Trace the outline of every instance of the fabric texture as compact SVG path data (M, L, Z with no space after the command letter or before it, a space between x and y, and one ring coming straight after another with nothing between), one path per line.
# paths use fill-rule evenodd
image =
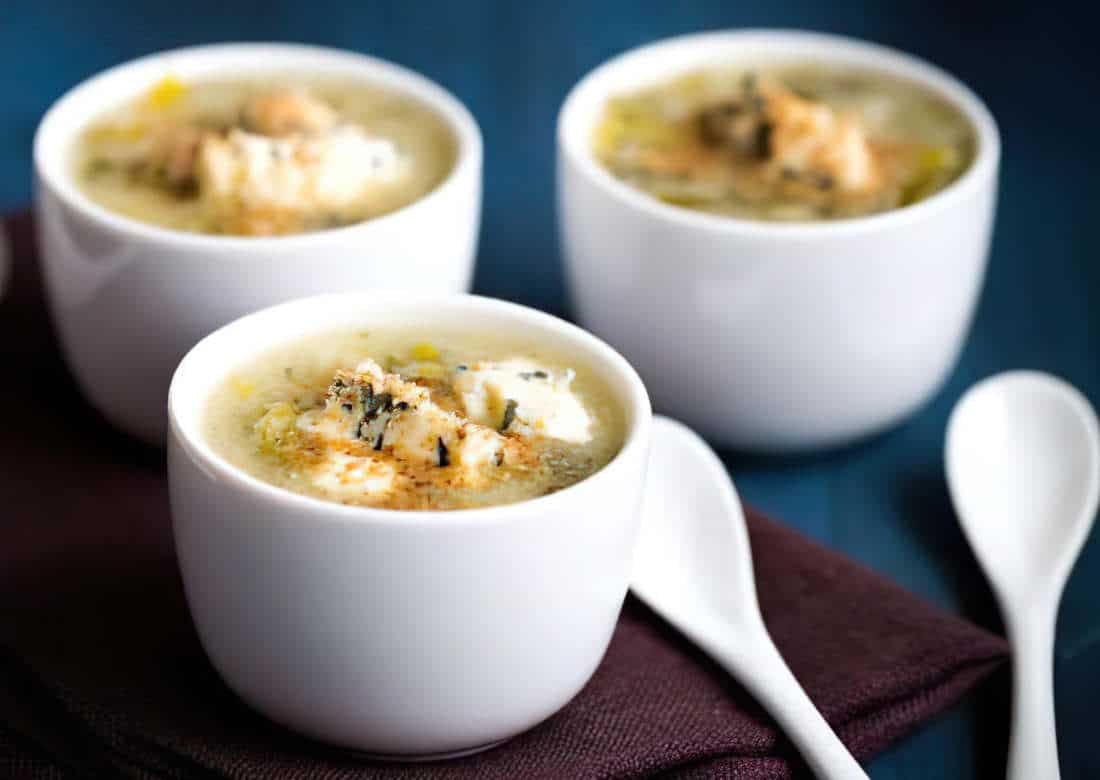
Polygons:
M16 778L117 777L156 778L483 778L790 777L805 773L791 747L744 689L639 602L629 596L607 654L590 683L560 713L514 740L477 756L433 764L383 764L300 739L251 712L227 690L207 661L192 628L173 556L163 453L117 434L83 400L63 364L46 312L29 217L9 219L15 271L0 307L9 377L0 386L0 398L9 413L0 434L0 745L0 776ZM856 756L864 760L954 703L1005 658L1004 640L935 608L876 574L750 509L747 515L762 611L776 644L808 693Z

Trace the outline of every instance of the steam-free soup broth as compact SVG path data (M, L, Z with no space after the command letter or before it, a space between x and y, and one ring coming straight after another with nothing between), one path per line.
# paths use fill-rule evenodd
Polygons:
M593 371L567 356L498 334L449 329L414 327L320 334L260 355L232 372L210 397L205 418L205 435L212 448L232 464L262 480L294 492L346 504L398 509L458 509L505 504L549 494L583 480L606 465L622 445L623 419L614 399Z
M857 68L802 64L752 69L722 67L696 71L608 101L592 139L596 158L616 177L663 202L699 211L745 219L803 221L857 217L900 208L928 198L958 178L973 159L975 141L971 125L957 108L921 85L883 74Z
M93 201L121 215L163 227L199 233L252 236L284 235L349 225L397 210L424 196L442 182L456 162L456 142L445 122L422 102L394 91L360 81L308 78L297 74L274 73L264 79L187 81L168 75L141 96L94 119L76 142L74 175L80 187Z

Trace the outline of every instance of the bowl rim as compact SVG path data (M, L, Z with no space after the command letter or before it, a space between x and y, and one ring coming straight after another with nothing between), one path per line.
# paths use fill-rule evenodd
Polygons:
M461 185L470 176L480 177L483 152L482 134L474 116L456 96L436 82L409 68L374 56L337 48L286 42L227 42L169 49L131 59L98 72L76 84L50 105L36 128L33 141L33 163L37 182L70 208L110 229L143 240L198 250L253 252L290 251L303 246L351 237L369 240L369 234L395 221L411 218ZM64 127L59 125L75 104L89 93L102 92L120 103L136 98L140 90L119 91L114 85L134 73L165 66L161 75L175 63L242 59L245 55L286 58L289 64L275 64L269 70L285 70L306 74L323 70L340 71L351 78L377 83L421 102L437 115L450 130L456 145L455 159L449 171L430 191L396 210L346 226L279 236L245 236L204 234L155 225L119 214L93 201L77 184L65 161L79 135L98 114L88 114Z
M645 385L631 364L608 344L580 327L545 312L508 301L465 293L411 295L401 291L373 291L325 294L292 300L253 312L215 330L191 348L175 370L168 393L169 445L174 441L186 457L210 479L299 511L295 518L303 522L330 522L407 528L505 523L531 511L548 512L591 494L638 458L647 458L652 409ZM198 398L182 399L180 387L188 374L209 359L204 355L235 330L266 320L296 319L310 324L296 329L296 335L266 344L263 350L320 333L337 325L342 315L330 320L301 317L308 312L331 311L362 302L364 312L369 304L390 305L405 312L448 309L447 316L488 312L509 317L549 336L548 341L558 347L578 349L592 365L605 365L623 387L620 396L625 428L622 445L607 464L585 478L553 493L506 504L450 510L406 510L347 505L294 492L254 477L216 453L206 441L200 428L202 411L212 389L228 375L242 360L224 361ZM180 419L186 412L195 416L190 430Z
M713 30L670 37L626 50L588 71L570 90L558 111L556 140L560 161L568 162L607 195L652 218L680 227L718 234L805 240L887 229L922 219L963 200L997 173L1001 147L998 125L982 99L961 81L938 66L896 48L845 35L785 28L746 28ZM588 139L589 128L577 130L579 105L594 92L602 103L615 93L598 91L602 81L644 59L658 58L695 47L710 47L720 44L736 45L753 44L784 50L775 60L799 60L798 47L812 49L812 58L829 63L850 63L860 59L860 67L909 80L936 94L962 113L971 126L977 141L975 156L963 173L946 187L916 203L878 213L832 220L782 221L757 220L707 213L667 204L611 175L595 158ZM662 78L672 78L678 72L709 67L704 60L688 67L668 70ZM641 80L636 89L655 82ZM560 194L562 172L559 165L558 184Z

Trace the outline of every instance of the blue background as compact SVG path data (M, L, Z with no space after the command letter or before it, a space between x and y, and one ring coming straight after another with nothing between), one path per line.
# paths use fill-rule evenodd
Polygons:
M881 438L837 454L792 460L727 459L744 498L943 606L998 631L997 609L953 518L942 474L941 449L946 416L962 391L976 379L1007 368L1039 368L1062 374L1100 402L1100 267L1094 250L1100 217L1097 162L1100 65L1092 20L1071 7L949 2L831 3L779 0L768 2L519 2L513 3L191 2L181 5L141 2L12 4L0 8L0 209L17 209L30 199L30 148L34 127L47 106L68 87L106 66L164 48L224 40L295 40L360 50L410 66L446 86L468 105L482 126L486 145L484 218L476 290L568 315L560 267L553 204L554 120L567 89L587 70L622 50L669 35L721 27L780 26L825 30L867 38L908 50L953 71L984 97L1002 127L1004 150L1001 197L989 274L977 320L959 366L942 393L909 423ZM1087 547L1067 590L1059 624L1056 681L1063 778L1100 777L1100 750L1094 709L1100 689L1100 532ZM874 778L1003 777L1009 699L1007 674L1002 672L961 705L876 759L869 768Z

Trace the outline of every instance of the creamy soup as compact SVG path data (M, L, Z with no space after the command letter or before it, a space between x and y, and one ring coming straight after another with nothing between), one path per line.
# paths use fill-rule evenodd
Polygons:
M348 225L399 209L431 191L444 179L455 163L456 141L443 120L427 106L407 96L362 82L323 80L276 74L262 80L185 82L169 75L133 102L106 112L81 134L75 152L75 177L86 194L100 205L131 218L164 227L200 233L256 236L288 234Z
M954 181L972 161L975 143L971 125L955 107L919 85L870 71L805 64L752 70L723 68L698 71L609 101L594 131L595 156L613 175L667 203L733 217L766 220L814 220L860 216L902 207L928 197Z
M552 493L585 478L606 465L623 444L623 418L606 387L584 366L564 355L500 335L455 330L398 328L322 334L267 352L236 369L211 395L205 417L205 434L213 449L233 464L256 477L289 490L340 503L398 509L456 509L505 504Z

